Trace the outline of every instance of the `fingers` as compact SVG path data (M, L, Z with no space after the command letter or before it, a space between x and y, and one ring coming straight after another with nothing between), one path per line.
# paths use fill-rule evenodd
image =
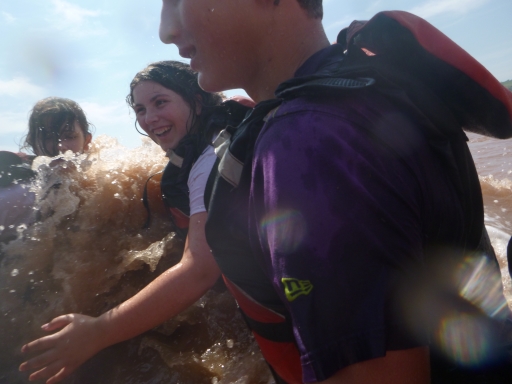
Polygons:
M53 384L59 382L67 377L73 372L75 368L71 368L65 367L64 368L60 370L57 374L49 379L46 384Z
M53 335L35 340L22 346L21 351L22 353L35 352L41 351L53 347L55 342ZM72 313L68 315L60 316L54 319L50 323L44 324L41 328L48 332L61 328L71 323L75 317Z
M59 382L71 374L76 368L74 364L66 363L62 359L58 359L58 355L54 350L50 350L20 365L20 371L29 371L38 370L29 376L29 381L48 379L46 383L49 384Z
M52 331L63 327L71 323L75 317L74 314L67 314L53 319L50 323L44 324L41 328L46 331Z
M36 380L47 379L47 384L56 383L68 376L82 363L95 353L93 349L89 347L90 334L90 325L93 324L92 318L82 315L74 314L70 314L55 318L49 323L44 325L42 328L47 331L53 331L62 328L60 331L31 342L22 347L22 353L33 353L40 354L19 365L19 370L33 372L30 376L30 380Z
M61 362L55 362L30 375L29 378L30 381L42 380L47 379L46 384L56 383L59 382L71 374L72 370L62 366Z
M53 347L55 343L54 340L53 335L49 336L47 336L36 340L24 345L21 350L22 353L37 352L43 351L49 349Z
M27 371L31 370L31 371L42 368L51 364L49 363L54 364L56 359L54 350L49 350L27 361L22 363L19 368L20 371Z

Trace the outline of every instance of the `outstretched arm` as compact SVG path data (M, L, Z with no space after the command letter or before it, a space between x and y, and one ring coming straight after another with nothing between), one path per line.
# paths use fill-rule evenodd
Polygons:
M58 317L42 327L44 331L62 330L22 346L22 353L37 352L41 354L20 365L20 371L33 371L29 380L48 379L48 384L61 381L92 356L106 347L131 338L151 329L184 310L200 298L216 281L220 275L220 271L211 253L205 237L204 227L207 217L206 211L191 216L189 231L182 260L153 281L135 296L97 318L81 315L71 314Z

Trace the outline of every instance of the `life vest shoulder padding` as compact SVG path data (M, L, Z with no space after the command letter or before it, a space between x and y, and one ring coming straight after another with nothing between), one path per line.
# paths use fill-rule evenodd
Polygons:
M512 92L502 85L485 67L449 38L425 20L408 12L398 11L385 11L377 14L367 22L355 21L346 29L340 32L337 43L346 45L349 50L351 45L360 48L369 56L384 56L400 69L410 73L433 89L437 96L449 105L467 130L497 138L512 138Z

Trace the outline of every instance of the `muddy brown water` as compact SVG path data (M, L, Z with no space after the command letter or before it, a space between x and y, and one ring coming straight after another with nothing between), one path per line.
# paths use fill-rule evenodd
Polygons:
M20 231L20 237L3 248L1 255L0 286L0 384L28 383L27 374L16 371L22 359L19 351L22 344L44 334L39 327L57 315L74 312L96 316L130 297L181 257L183 242L173 234L164 217L154 212L150 230L141 229L146 219L146 211L140 202L146 177L161 170L167 163L159 148L148 141L137 149L127 150L110 138L103 136L97 138L87 158L66 161L51 167L44 158L34 165L39 171L39 178L34 188L43 221ZM65 382L74 384L101 383L209 383L267 384L274 382L231 297L220 282L210 292L187 311L157 328L129 341L105 349L85 364ZM499 249L499 237L512 232L512 140L494 140L469 134L471 149L480 177L484 197L486 224L496 229L490 236ZM502 248L497 252L505 272L504 253ZM510 278L504 274L504 283L510 293ZM154 181L152 190L158 190Z
M173 234L155 199L150 229L142 229L148 215L141 202L143 187L149 176L163 169L167 162L160 148L148 141L133 151L120 147L114 139L103 136L96 139L88 157L64 161L50 167L48 158L38 158L34 165L40 174L32 190L36 193L37 207L43 217L43 221L20 231L21 235L2 249L0 275L0 384L28 383L27 374L17 372L17 366L23 361L19 349L26 341L45 335L38 327L58 315L73 312L96 316L131 297L159 274L180 260L184 243ZM157 383L242 383L266 384L273 381L266 365L243 321L231 296L220 282L188 310L153 330L134 339L108 348L91 359L65 382L74 384ZM158 182L152 180L149 193L158 192Z

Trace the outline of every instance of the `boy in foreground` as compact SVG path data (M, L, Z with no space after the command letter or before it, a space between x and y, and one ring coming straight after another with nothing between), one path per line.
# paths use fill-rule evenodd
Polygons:
M163 2L160 35L162 42L176 44L182 56L191 59L191 67L199 73L199 85L209 92L241 87L259 104L236 130L228 128L230 140L215 143L220 161L210 200L206 237L225 279L279 383L429 383L431 378L429 355L430 335L450 314L479 322L481 313L471 308L435 271L446 274L464 255L481 248L484 229L480 186L460 123L443 101L427 94L416 103L393 92L375 92L367 78L348 83L346 91L323 91L313 87L302 87L301 78L315 79L342 67L346 47L342 44L331 45L322 29L322 0L188 0ZM446 158L441 149L437 130L445 130ZM437 258L442 268L425 268ZM457 169L450 169L452 157Z
M255 145L251 176L241 179L237 189L245 190L232 201L249 201L249 211L241 212L239 222L224 209L220 190L214 190L207 233L207 239L232 291L241 304L241 291L276 314L275 324L280 316L293 327L293 340L277 341L255 334L265 356L279 377L287 382L364 383L429 383L429 348L425 341L412 340L404 335L404 321L391 308L392 293L398 280L406 274L408 266L421 263L425 227L441 224L450 228L445 237L458 237L462 227L462 211L447 177L436 169L437 161L421 137L406 138L400 143L407 151L408 165L383 146L371 141L365 130L382 125L383 131L396 124L415 125L383 97L363 92L347 97L302 97L281 105L265 123ZM329 43L321 23L322 1L280 0L247 1L229 0L164 1L159 35L163 42L176 44L182 56L191 59L191 67L198 72L200 86L211 92L241 87L257 102L274 99L274 92L279 84L295 76L311 75L335 61L341 52ZM296 286L307 286L297 298L287 295ZM233 221L240 225L243 241L233 235ZM248 310L241 306L250 324L259 321ZM436 182L435 195L420 198ZM282 362L297 351L296 361ZM243 272L244 265L251 264L251 271Z

